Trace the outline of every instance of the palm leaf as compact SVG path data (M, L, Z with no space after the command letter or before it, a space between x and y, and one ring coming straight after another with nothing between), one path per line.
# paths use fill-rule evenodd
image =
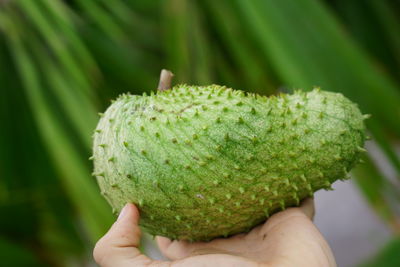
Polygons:
M22 79L27 96L42 134L46 141L49 151L56 166L60 172L60 177L70 196L83 221L87 225L86 229L92 242L96 241L99 237L103 235L113 220L109 212L105 202L99 195L92 180L86 179L89 175L89 170L76 149L67 136L67 131L55 116L42 90L38 74L30 56L19 35L18 29L9 27L10 33L9 46Z

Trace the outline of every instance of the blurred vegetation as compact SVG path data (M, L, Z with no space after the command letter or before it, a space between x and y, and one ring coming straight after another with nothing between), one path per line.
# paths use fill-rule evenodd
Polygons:
M400 259L399 255L400 247L400 239L395 239L391 241L382 249L382 251L369 260L368 261L367 263L360 265L360 267L396 267L400 266Z
M399 186L400 160L395 150L400 138L400 9L399 1L381 0L306 0L298 1L250 0L208 0L196 1L174 0L14 0L0 1L0 79L3 95L0 99L1 118L0 147L0 253L4 266L82 266L89 262L92 245L106 230L114 220L109 207L101 197L95 181L91 176L91 135L98 119L97 114L108 106L109 100L124 92L139 93L156 89L160 68L166 68L175 72L175 82L202 84L215 83L268 95L282 91L289 92L297 88L311 90L313 86L320 86L326 90L341 92L359 104L363 112L372 114L368 127L370 134L395 172L395 177L388 177L369 154L365 156L364 161L353 173L366 200L398 237L400 232L399 211L400 190ZM394 241L385 255L400 250ZM384 267L385 257L381 256L373 260Z

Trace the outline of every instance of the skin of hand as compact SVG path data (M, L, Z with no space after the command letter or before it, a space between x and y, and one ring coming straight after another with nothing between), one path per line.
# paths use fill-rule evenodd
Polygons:
M190 243L186 241L172 241L164 237L155 238L161 251L171 261L159 261L153 260L140 252L138 248L140 241L141 230L138 225L139 219L139 212L134 204L126 204L117 220L108 232L97 243L93 252L95 261L102 267L127 267L138 266L159 267L170 266L174 267L183 266L206 266L230 267L234 266L249 267L290 267L294 266L299 267L303 266L312 267L330 267L337 266L330 248L319 231L312 222L314 214L314 206L313 199L309 198L302 202L301 207L289 208L273 215L262 225L256 227L248 233L240 234L227 238L221 238L206 242Z

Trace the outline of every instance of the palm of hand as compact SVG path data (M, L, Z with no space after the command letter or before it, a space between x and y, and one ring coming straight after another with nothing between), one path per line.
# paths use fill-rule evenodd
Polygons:
M222 238L207 242L190 243L185 241L172 241L163 237L157 237L157 242L161 252L172 261L155 261L142 254L137 248L140 240L140 230L137 224L139 217L138 211L134 205L130 204L125 207L123 213L107 234L98 242L94 251L94 256L97 262L103 267L112 266L195 266L216 266L220 267L233 266L336 266L332 253L328 245L310 219L313 215L314 211L312 199L308 199L298 208L291 208L273 215L266 223L255 228L247 234L236 235L229 238Z

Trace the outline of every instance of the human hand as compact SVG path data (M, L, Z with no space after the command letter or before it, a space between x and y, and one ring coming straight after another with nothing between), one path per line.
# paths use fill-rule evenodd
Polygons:
M157 237L157 242L161 252L172 261L155 261L144 255L138 249L141 231L138 225L139 219L139 212L133 204L127 204L122 211L118 219L104 237L99 240L93 252L96 262L103 267L158 266L216 266L221 267L230 266L249 266L282 267L301 266L314 267L337 266L329 246L311 220L314 214L314 207L313 200L309 198L302 202L301 206L297 208L289 208L270 217L264 224L257 227L245 234L240 234L227 238L221 238L206 242L190 243L186 241L172 241L164 237Z

